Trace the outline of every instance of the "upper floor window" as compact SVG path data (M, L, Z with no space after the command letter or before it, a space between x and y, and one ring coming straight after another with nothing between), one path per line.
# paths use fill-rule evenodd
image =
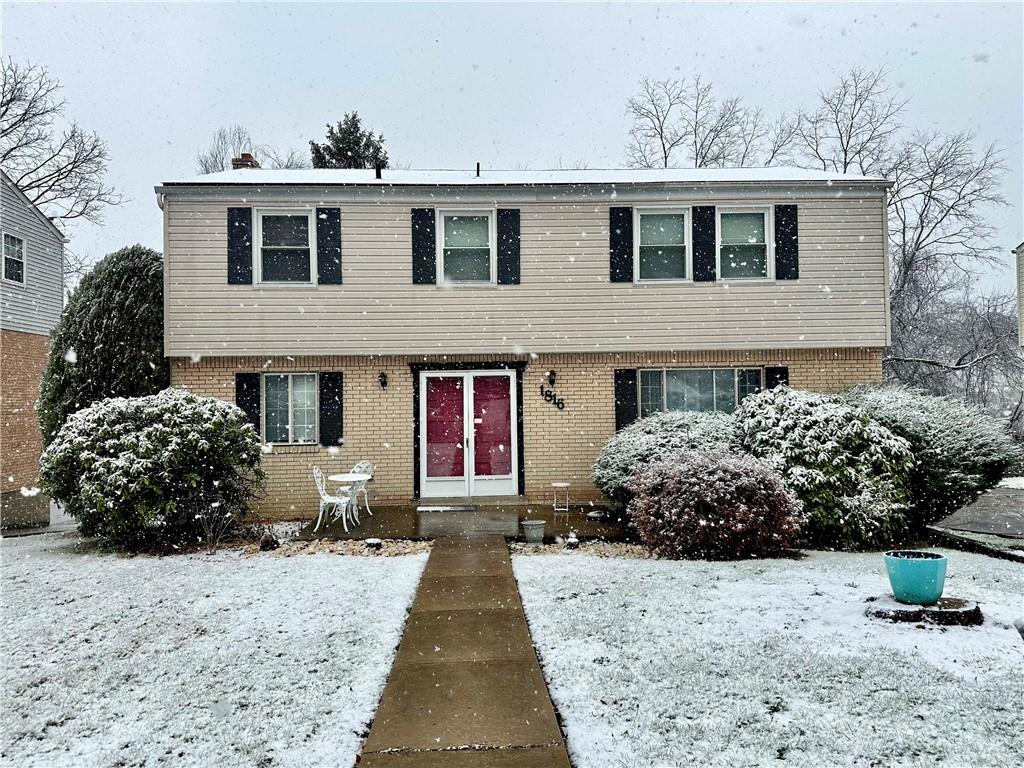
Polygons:
M3 237L3 276L4 280L22 284L25 284L25 243L24 239L5 233Z
M685 368L681 369L640 369L639 374L639 401L641 418L664 410L715 411L732 413L743 398L761 388L763 384L762 368L730 368L708 369Z
M312 211L263 211L257 216L259 231L257 236L259 273L258 281L264 283L311 283L315 272L313 261L315 254L314 238L315 227Z
M634 273L640 281L657 280L684 280L688 278L688 227L686 210L637 210L637 230L639 234L635 241L634 256Z
M264 442L269 443L285 443L300 444L317 442L317 377L315 373L299 373L295 374L263 374L264 402Z
M439 215L441 231L440 283L495 283L496 260L494 216L491 211L441 211Z
M718 214L719 247L718 252L718 274L721 279L766 278L771 276L772 269L768 236L772 229L771 212L769 208L724 208L719 207Z

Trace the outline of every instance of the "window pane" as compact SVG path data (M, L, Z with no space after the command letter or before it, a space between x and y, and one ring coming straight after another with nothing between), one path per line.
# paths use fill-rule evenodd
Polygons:
M5 279L21 283L24 282L24 265L22 261L4 257L4 277Z
M640 417L646 417L663 409L663 378L664 372L660 370L643 370L639 371L640 379Z
M512 474L511 411L511 399L510 378L506 376L487 376L477 375L472 377L473 393L474 427L474 473L478 476L506 476Z
M639 246L639 275L641 280L668 279L684 279L686 275L686 259L684 246Z
M266 375L264 379L265 441L271 443L288 442L288 377L284 375Z
M261 280L271 282L310 282L310 252L308 248L262 248L262 265Z
M681 214L640 214L640 245L681 245L685 243L685 216Z
M309 221L307 215L263 215L262 220L262 245L267 246L309 248Z
M763 244L757 245L723 245L721 249L721 273L723 278L738 277L767 277L767 246Z
M761 369L742 369L737 372L738 382L738 401L742 401L746 396L755 392L761 388Z
M462 376L448 377L427 377L426 382L426 442L427 446L426 473L427 478L464 477L464 397Z
M671 410L685 410L708 411L714 409L713 371L705 369L681 370L670 370L666 372L666 406Z
M312 373L292 376L292 414L293 424L291 438L291 442L314 442L316 438L316 415L317 411L316 396L316 377Z
M445 280L453 282L472 281L490 281L490 248L445 248L443 256L443 275Z
M14 236L5 234L3 240L4 252L4 256L10 257L19 261L24 261L24 240Z
M487 247L489 243L489 215L479 216L444 216L444 244L445 248L454 247Z
M735 410L736 402L736 372L732 369L715 369L714 374L714 385L715 389L714 400L714 407L716 411L731 413Z
M765 214L760 212L746 213L723 213L721 215L721 243L729 244L765 243Z

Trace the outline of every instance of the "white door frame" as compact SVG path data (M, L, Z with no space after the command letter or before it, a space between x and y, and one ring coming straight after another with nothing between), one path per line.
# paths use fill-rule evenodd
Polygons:
M518 454L518 405L516 379L517 373L515 369L494 369L452 370L424 370L419 372L419 425L419 485L421 498L488 496L507 495L518 495L518 471L520 458ZM427 479L427 382L428 378L459 378L463 379L464 473L461 478ZM510 398L510 432L511 474L500 476L475 476L475 452L473 382L474 376L502 376L508 378Z

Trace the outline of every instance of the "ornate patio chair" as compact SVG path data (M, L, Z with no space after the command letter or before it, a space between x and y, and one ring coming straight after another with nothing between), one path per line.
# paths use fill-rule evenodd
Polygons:
M365 507L368 514L373 515L368 502L368 481L363 481L353 485L352 489L353 505L356 509L356 520L358 523L358 494L362 494ZM359 473L371 475L371 481L375 473L375 465L366 459L356 464L351 471L353 473Z
M334 520L341 518L345 532L348 532L348 520L354 500L353 487L339 487L336 491L336 495L332 496L327 491L324 475L319 467L315 466L313 470L313 476L320 498L320 504L317 522L313 530L318 530L323 523L327 510L331 510L331 515Z

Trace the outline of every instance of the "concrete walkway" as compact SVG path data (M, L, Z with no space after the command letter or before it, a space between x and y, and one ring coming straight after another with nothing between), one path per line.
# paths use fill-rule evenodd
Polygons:
M434 542L391 673L363 751L360 768L398 768L408 766L427 768L505 768L570 768L565 745L530 637L504 539L500 536L442 537Z

